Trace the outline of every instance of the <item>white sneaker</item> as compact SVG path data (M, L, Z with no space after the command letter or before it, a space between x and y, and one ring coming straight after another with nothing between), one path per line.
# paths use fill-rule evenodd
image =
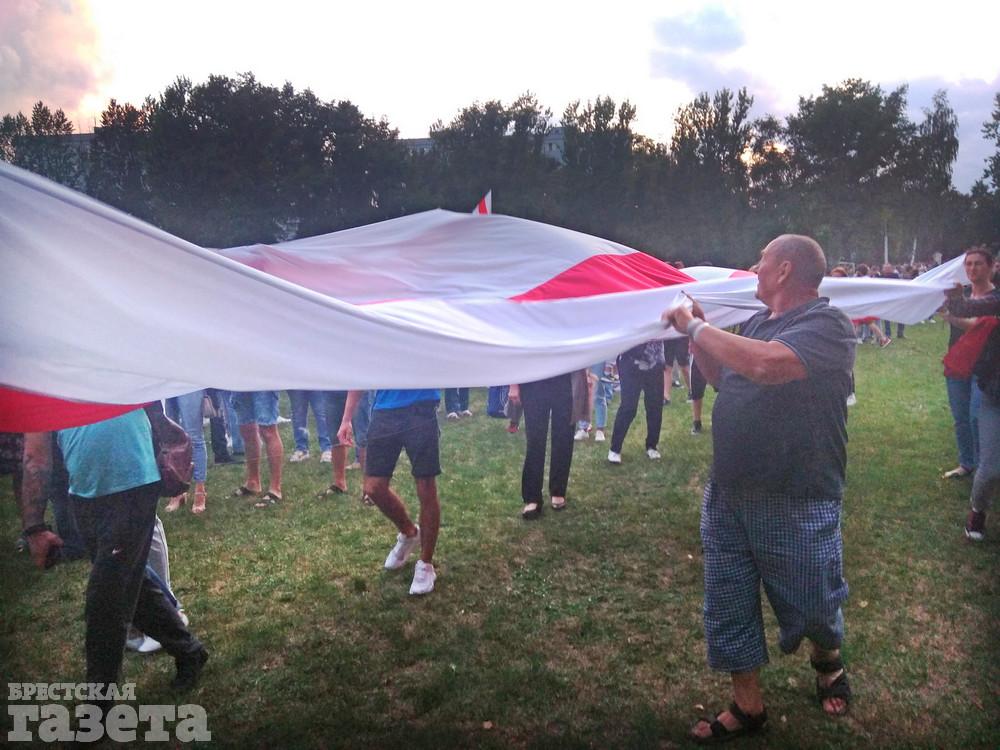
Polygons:
M397 541L387 557L384 564L385 569L390 570L396 570L404 566L409 556L420 545L420 533L418 525L416 534L412 537L407 537L401 531L397 536Z
M658 460L662 458L661 453L657 450L653 448L649 448L646 452L647 457L651 460Z
M850 407L856 405L857 401L856 394L854 393L850 393L846 400L846 405Z
M154 653L162 649L162 645L156 640L146 635L136 651L141 654L147 654Z
M296 450L289 456L289 462L296 463L304 461L309 459L310 455L308 451Z
M415 566L414 576L409 591L409 595L422 595L427 594L433 591L436 578L436 573L433 565L422 561L418 560Z
M943 478L951 479L954 478L962 478L968 476L973 473L973 472L962 465L943 474Z
M608 461L613 464L622 464L622 459L621 454L613 451L609 449L608 457Z
M320 462L325 463L332 463L332 450L327 450L322 452Z
M126 650L137 652L145 639L145 635L132 626L130 626L125 644Z
M595 442L605 442L606 439L605 436L604 430L596 429L594 438Z
M471 410L467 409L460 412L460 416L463 417L469 417L473 416L473 414Z
M586 429L581 428L576 431L574 438L575 441L585 441L588 437L588 433Z
M446 414L446 419L452 421L457 421L459 418L459 414L456 412L450 412Z

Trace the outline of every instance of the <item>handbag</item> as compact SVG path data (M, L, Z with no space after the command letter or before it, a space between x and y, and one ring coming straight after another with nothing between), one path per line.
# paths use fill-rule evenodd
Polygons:
M943 359L945 376L950 378L967 379L971 377L975 366L980 357L993 330L998 324L998 318L990 316L979 317L974 325L970 328L951 346Z
M190 438L183 428L165 415L159 402L155 402L144 406L151 428L153 449L160 475L160 489L159 493L161 497L173 497L185 492L189 489L193 475L193 452Z

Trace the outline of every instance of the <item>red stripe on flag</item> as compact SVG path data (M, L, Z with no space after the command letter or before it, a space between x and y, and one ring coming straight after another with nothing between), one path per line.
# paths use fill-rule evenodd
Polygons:
M582 297L611 293L656 288L694 281L692 277L656 258L641 252L613 256L609 254L594 255L530 290L511 298L515 301L536 301Z
M24 391L0 387L0 432L38 432L49 431L99 422L135 409L140 405L103 404L87 402L69 401Z

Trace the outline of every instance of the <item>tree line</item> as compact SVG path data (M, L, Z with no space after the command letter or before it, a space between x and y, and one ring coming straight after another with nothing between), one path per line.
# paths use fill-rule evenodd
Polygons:
M803 232L819 238L831 259L880 259L884 234L890 238L890 258L899 263L941 252L945 258L972 244L1000 242L1000 92L982 133L997 147L969 195L952 188L952 168L958 153L957 118L944 91L938 92L918 123L906 116L906 86L890 90L856 78L799 99L797 110L785 118L749 116L754 99L745 89L701 94L677 111L670 143L657 143L633 131L636 107L604 97L570 104L558 120L529 92L509 104L493 100L464 107L450 122L431 125L429 149L410 149L387 120L369 117L349 101L321 101L309 90L264 85L249 74L211 77L198 85L183 77L139 105L110 101L86 150L66 147L74 128L63 113L38 102L29 114L7 114L0 121L0 158L82 191L192 242L211 247L279 241L347 228L438 207L467 211L492 188L497 212L556 224L615 240L665 259L748 266L768 239L783 232ZM563 149L555 158L544 147L554 128L561 128Z

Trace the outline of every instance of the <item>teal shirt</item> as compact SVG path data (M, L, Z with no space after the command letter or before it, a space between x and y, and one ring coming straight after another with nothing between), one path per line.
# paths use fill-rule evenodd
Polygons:
M57 431L57 438L70 479L69 492L73 495L85 498L94 498L121 492L158 481L160 477L153 450L150 424L144 410L140 408L125 414L93 424Z

